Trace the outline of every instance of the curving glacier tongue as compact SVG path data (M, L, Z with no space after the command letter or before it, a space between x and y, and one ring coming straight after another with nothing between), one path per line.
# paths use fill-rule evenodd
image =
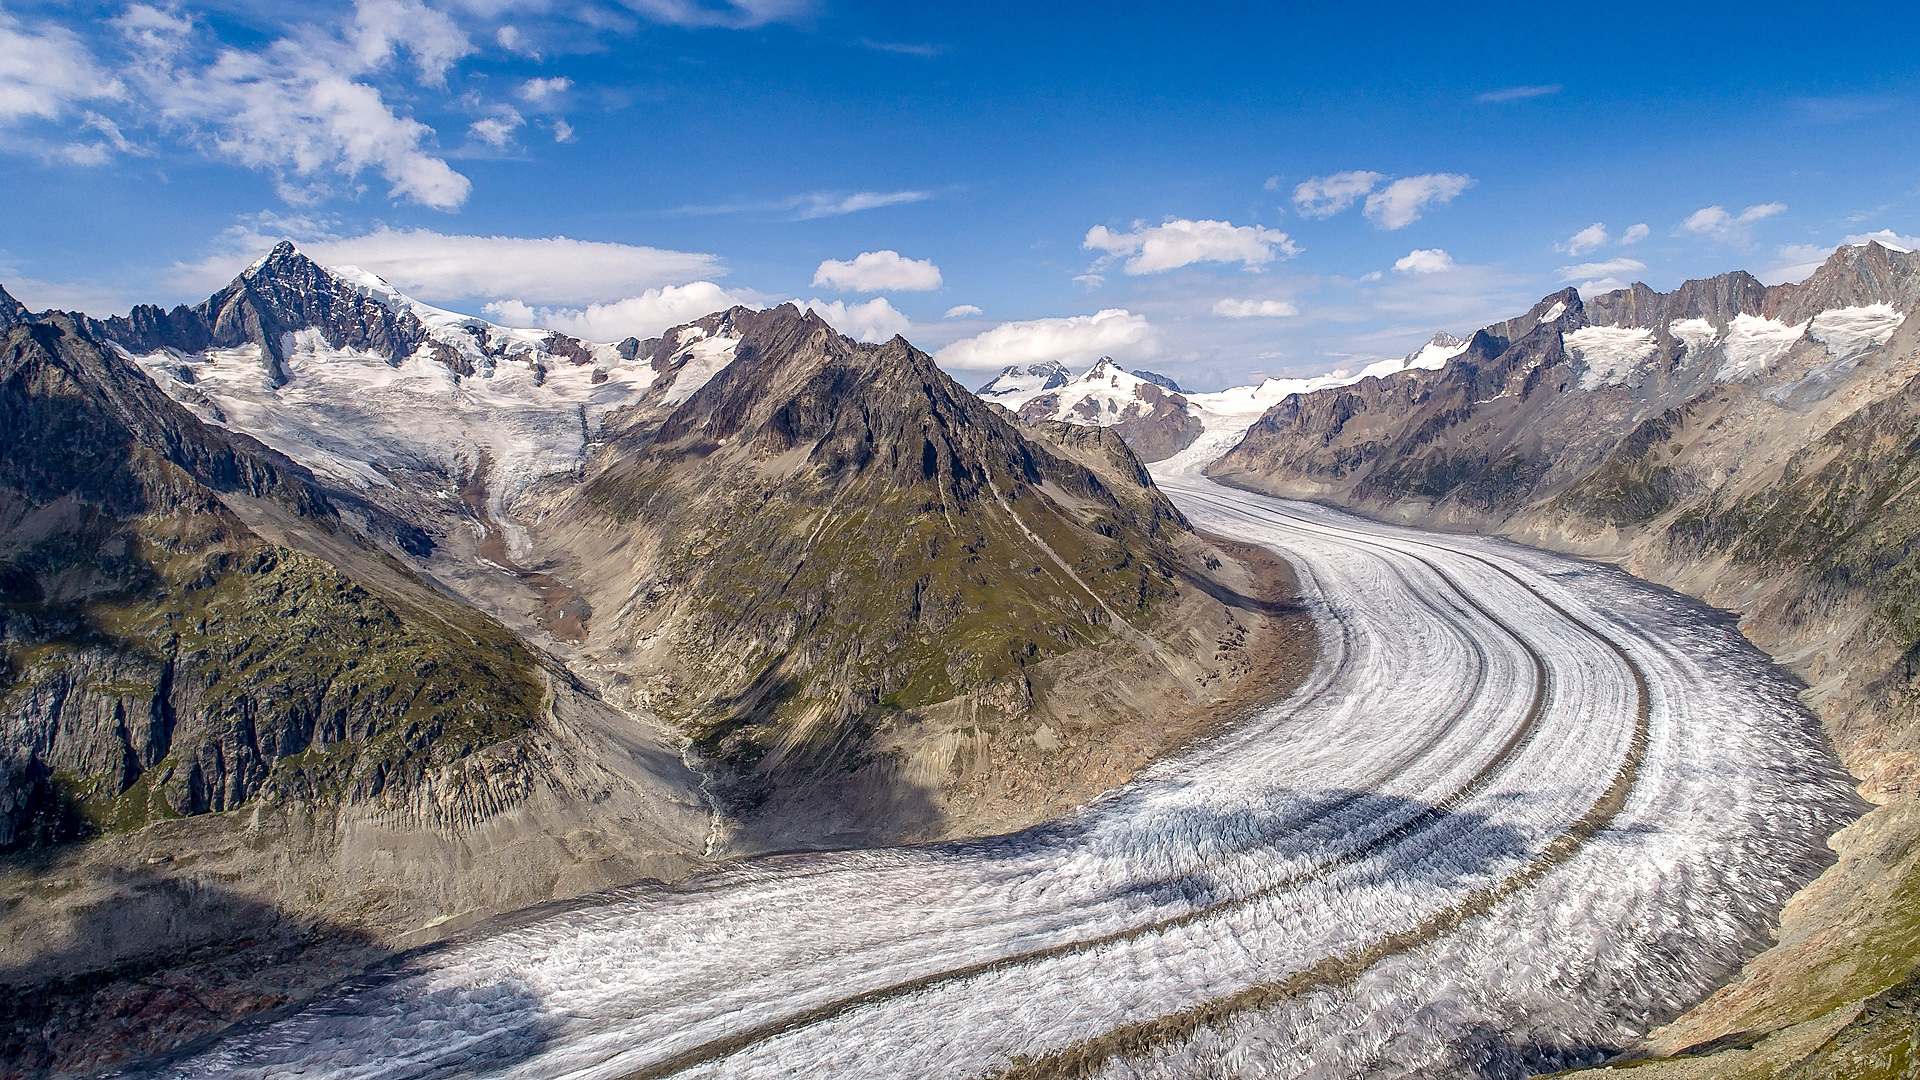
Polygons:
M1163 469L1160 483L1199 527L1271 546L1294 562L1322 629L1323 657L1311 680L1289 700L1061 821L1007 837L903 849L774 857L734 866L682 886L638 886L475 935L170 1067L176 1076L509 1077L1069 1075L1504 1076L1598 1059L1703 994L1764 942L1769 921L1822 864L1825 838L1855 811L1849 787L1785 678L1717 614L1615 571L1493 541L1421 533L1227 489Z

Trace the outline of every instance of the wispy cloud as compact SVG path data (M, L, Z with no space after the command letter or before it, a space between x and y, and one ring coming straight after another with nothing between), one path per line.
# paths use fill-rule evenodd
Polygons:
M1498 89L1482 93L1475 97L1475 101L1485 103L1502 103L1528 99L1556 94L1563 89L1563 84L1554 84L1517 86Z
M1436 173L1403 178L1368 196L1364 209L1365 215L1381 229L1396 230L1405 227L1422 216L1422 211L1431 206L1448 203L1478 181L1464 174Z
M877 41L862 37L858 43L866 48L878 51L928 58L934 58L945 53L948 49L943 45Z
M676 208L668 213L691 215L759 214L784 215L794 220L806 220L837 216L873 209L921 202L935 198L936 192L924 190L906 190L890 192L815 192L772 200L742 201L709 205L689 205Z
M1688 233L1710 236L1723 242L1744 248L1751 244L1753 223L1780 214L1787 209L1786 203L1770 202L1747 207L1736 216L1717 204L1694 212L1681 222L1680 229Z

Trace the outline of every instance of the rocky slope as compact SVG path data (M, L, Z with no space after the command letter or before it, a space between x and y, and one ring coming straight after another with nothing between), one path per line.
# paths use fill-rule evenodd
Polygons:
M528 511L542 572L569 583L589 617L576 656L635 708L673 719L724 772L723 796L740 814L733 850L878 842L993 831L1037 820L1088 798L1205 727L1254 661L1303 628L1255 583L1278 569L1199 541L1116 437L1059 425L1023 428L958 386L905 340L862 346L785 305L764 313L738 308L670 332L638 353L672 374L705 342L730 341L731 360L681 400L682 381L609 419L595 463L581 487L550 485Z
M1641 1066L1647 1076L1880 1076L1920 1067L1911 1038L1912 980L1920 969L1920 791L1911 780L1920 758L1920 690L1913 664L1920 647L1920 524L1910 497L1920 475L1920 286L1920 256L1871 245L1841 248L1804 284L1767 287L1743 272L1688 283L1665 295L1641 285L1584 301L1571 290L1547 297L1522 317L1481 330L1443 369L1396 374L1291 398L1272 409L1209 471L1219 479L1277 494L1324 500L1395 520L1496 533L1608 560L1742 614L1742 631L1811 684L1804 700L1821 716L1839 754L1877 808L1833 839L1840 862L1786 908L1778 945L1755 959L1733 984L1653 1036L1635 1055L1686 1055Z
M171 400L81 317L30 315L0 296L0 580L0 1031L0 1059L12 1073L85 1071L169 1046L361 968L387 951L493 913L654 873L682 873L698 854L708 825L694 779L658 737L634 732L496 621L447 597L353 529L310 473L245 436L205 425ZM186 1005L166 981L195 964L224 988Z

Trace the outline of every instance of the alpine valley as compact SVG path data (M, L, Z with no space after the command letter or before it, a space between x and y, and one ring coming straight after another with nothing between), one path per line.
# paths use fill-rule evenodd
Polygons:
M889 844L1002 832L1045 820L1124 782L1144 765L1290 692L1313 662L1314 636L1282 561L1258 548L1198 536L1119 438L1102 428L1020 423L965 391L904 340L860 345L791 306L721 311L650 340L601 345L428 308L353 268L323 268L283 243L202 304L102 320L61 312L31 314L0 293L0 538L0 850L0 1074L84 1076L168 1052L498 915L646 878L673 880L754 852Z
M283 242L203 304L105 319L0 304L0 1075L341 1076L1522 1076L1601 1065L1649 1077L1886 1077L1920 1066L1920 512L1920 253L1842 246L1804 284L1768 286L1740 271L1658 292L1554 293L1518 317L1353 370L1203 393L1104 358L1079 376L1057 361L1010 367L971 393L903 338L861 344L796 306L739 307L609 345L430 308L358 269L320 266Z

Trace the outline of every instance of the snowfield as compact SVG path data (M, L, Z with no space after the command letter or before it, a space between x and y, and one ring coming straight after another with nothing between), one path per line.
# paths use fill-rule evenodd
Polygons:
M941 1077L1050 1075L1068 1059L1106 1077L1526 1076L1528 1071L1596 1061L1704 994L1767 941L1769 920L1825 861L1824 838L1856 812L1849 781L1828 756L1792 685L1719 614L1614 570L1490 540L1424 533L1222 488L1175 464L1155 478L1200 528L1267 545L1293 562L1322 631L1322 661L1292 698L1064 819L1011 836L903 849L766 857L678 886L638 886L449 945L168 1069L172 1077Z

